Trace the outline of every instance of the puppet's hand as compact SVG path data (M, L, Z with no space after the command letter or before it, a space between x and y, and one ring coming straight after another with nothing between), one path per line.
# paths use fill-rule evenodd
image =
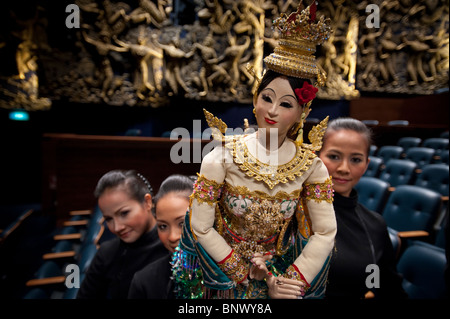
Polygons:
M252 260L251 258L252 265L250 268L249 276L251 279L262 280L268 276L269 270L267 269L266 262L273 258L271 254L267 254L263 255L260 253L254 253Z
M276 277L269 273L265 280L268 286L269 297L273 299L302 299L302 297L305 293L305 283L301 281L286 278L282 277Z

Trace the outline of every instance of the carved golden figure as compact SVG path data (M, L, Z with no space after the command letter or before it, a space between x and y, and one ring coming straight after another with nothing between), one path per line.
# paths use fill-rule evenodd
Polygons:
M392 31L390 27L386 24L384 34L380 41L380 45L378 49L378 57L381 61L380 67L380 71L382 76L383 85L390 83L395 86L399 84L399 78L394 66L396 63L396 57L395 52L401 50L406 44L398 44L392 40Z
M136 59L139 65L141 80L140 84L136 83L137 94L140 99L145 99L143 93L146 89L150 90L150 94L153 94L155 90L162 90L162 76L160 75L163 56L163 51L161 48L157 48L151 41L149 44L141 29L138 35L137 44L124 42L114 37L114 40L122 47L129 50ZM153 79L150 79L149 74L149 69L152 68Z
M422 81L427 82L434 80L426 75L423 68L423 58L424 54L430 51L430 46L424 41L431 40L435 37L432 35L426 36L420 31L418 31L414 34L416 38L415 40L408 40L405 33L402 36L403 44L407 46L411 50L409 50L407 66L408 73L410 77L410 82L409 80L408 85L413 86L418 84L419 80L417 75L419 75Z
M122 52L126 52L128 49L116 46L110 43L110 36L101 32L101 39L92 38L88 36L85 30L82 30L82 34L85 41L90 44L94 46L97 52L100 59L100 70L101 74L98 76L101 78L102 82L101 98L107 101L113 93L116 86L114 82L114 73L108 55L110 51Z
M191 48L190 52L185 52L177 46L177 42L179 42L179 34L172 40L170 44L163 44L158 41L156 35L151 35L151 42L157 47L163 50L166 58L165 78L171 87L174 93L178 95L178 85L180 85L186 92L190 92L190 88L189 88L181 75L183 64L183 59L187 59L191 57L195 52L195 48Z

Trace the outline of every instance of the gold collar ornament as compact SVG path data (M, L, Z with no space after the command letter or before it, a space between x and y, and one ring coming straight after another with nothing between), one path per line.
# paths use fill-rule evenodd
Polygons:
M227 125L220 119L216 117L211 113L204 109L205 117L209 127L211 128L214 140L224 143L225 147L230 150L233 159L241 171L245 172L246 175L253 178L258 181L263 181L271 190L279 183L286 183L300 176L311 166L313 158L316 157L315 152L320 150L322 146L322 139L326 129L328 121L328 116L318 124L312 128L308 135L311 144L301 143L296 143L296 154L292 160L285 164L275 166L263 163L251 155L246 146L243 139L244 135L235 135L225 136Z

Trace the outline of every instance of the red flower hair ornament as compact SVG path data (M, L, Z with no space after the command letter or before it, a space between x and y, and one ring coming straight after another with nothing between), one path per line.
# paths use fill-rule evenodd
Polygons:
M298 88L294 90L296 94L301 105L305 104L311 101L316 97L316 93L318 92L318 88L317 88L305 81L302 88Z

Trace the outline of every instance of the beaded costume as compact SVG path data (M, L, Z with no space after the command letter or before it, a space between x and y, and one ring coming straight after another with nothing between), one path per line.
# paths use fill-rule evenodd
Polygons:
M266 262L267 268L275 275L303 281L307 288L304 298L319 298L324 296L331 252L333 248L336 231L336 222L332 203L333 197L332 181L325 166L314 152L320 149L328 117L312 129L308 136L312 144L307 144L287 137L278 149L269 151L260 141L257 132L242 135L224 136L227 125L205 110L206 119L212 130L213 137L222 143L204 157L190 200L190 205L179 246L174 254L172 271L175 284L175 297L183 298L268 298L268 287L264 280L256 280L249 277L252 256L256 253L271 254L273 258ZM284 21L278 21L276 25L290 24L294 27L312 12L309 7L302 11L298 10L293 16L281 17ZM318 77L318 71L315 66L299 74L289 75L307 78ZM274 69L276 64L266 60L268 67ZM269 59L278 59L276 54ZM324 20L317 24L322 27ZM306 102L303 109L309 108ZM314 38L313 43L319 42ZM303 58L300 63L305 63Z

